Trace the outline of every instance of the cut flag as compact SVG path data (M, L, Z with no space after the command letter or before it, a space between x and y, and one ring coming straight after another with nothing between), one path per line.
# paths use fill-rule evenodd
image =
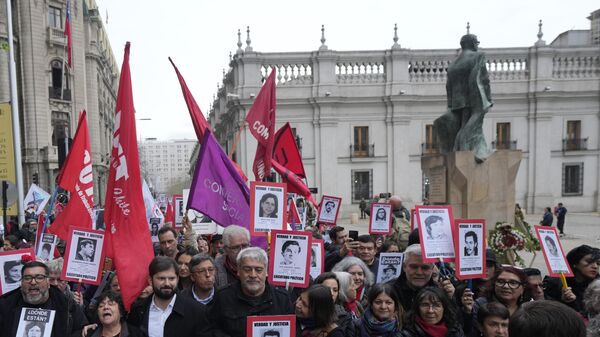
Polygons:
M289 193L295 193L299 194L304 197L307 201L311 202L317 208L317 204L312 195L309 189L303 181L295 174L280 164L276 161L273 161L272 164L273 168L281 175L282 179L287 185Z
M165 224L170 223L170 224L172 227L175 222L175 216L173 208L173 206L170 201L171 200L167 200L167 204L166 213L164 218L164 222Z
M109 175L105 204L104 220L106 225L105 236L107 255L113 259L119 279L123 301L127 310L142 291L147 286L148 266L154 257L154 253L146 219L141 180L137 142L135 118L129 61L130 42L126 42L122 67L118 89Z
M275 116L276 100L275 69L273 69L261 89L246 118L251 133L258 141L256 153L253 165L253 170L256 181L264 181L265 177L270 176L272 155L274 142L274 128L276 120Z
M303 224L297 208L296 203L292 200L290 204L289 203L288 219L288 223L289 223L292 230L303 230L304 226L304 224Z
M70 192L70 198L66 206L58 215L48 230L48 232L56 235L63 240L67 241L69 238L69 230L70 226L75 226L83 228L93 229L94 212L93 208L94 204L93 197L94 190L93 181L94 183L89 132L87 120L87 114L85 110L80 114L77 128L70 151L58 176L57 183L61 188Z
M279 129L275 135L273 150L273 159L296 175L301 178L306 178L306 175L301 156L293 133L289 123L287 123Z
M66 11L65 20L65 24L64 33L67 40L66 53L67 51L67 63L70 68L72 67L72 45L71 22L71 7L70 5L71 1L67 0Z

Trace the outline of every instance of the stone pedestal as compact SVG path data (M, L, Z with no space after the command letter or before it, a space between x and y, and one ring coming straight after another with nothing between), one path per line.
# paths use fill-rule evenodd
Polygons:
M495 151L484 163L479 164L475 162L474 155L472 151L464 151L454 152L444 155L430 155L422 157L421 162L422 170L429 180L429 203L434 204L447 204L452 206L454 218L480 218L485 219L488 230L499 221L513 222L515 202L515 182L522 155L521 151L505 150Z

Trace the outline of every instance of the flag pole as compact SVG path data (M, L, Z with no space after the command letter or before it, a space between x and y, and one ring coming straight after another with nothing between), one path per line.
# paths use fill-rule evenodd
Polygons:
M240 140L241 133L245 127L246 126L246 122L244 121L239 129L236 133L235 140L234 138L234 143L232 147L232 149L229 155L229 158L231 161L233 154L234 153Z

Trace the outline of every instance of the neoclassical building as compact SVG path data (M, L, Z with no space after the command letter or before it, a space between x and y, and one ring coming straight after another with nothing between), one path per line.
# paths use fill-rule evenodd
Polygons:
M249 36L244 50L239 37L237 52L233 56L210 112L209 119L222 145L231 152L238 131L267 73L274 69L277 73L277 128L290 121L299 143L310 187L319 187L318 199L322 194L342 196L342 213L357 212L360 199L387 192L401 196L409 206L420 203L427 197L428 182L421 172L421 157L437 152L432 130L433 121L446 111L446 71L449 64L459 53L459 49L414 50L401 48L396 37L390 49L369 51L334 51L325 46L325 37L318 51L263 53L252 50ZM494 106L486 117L483 130L491 149L521 149L523 155L516 182L516 200L529 212L537 212L560 201L571 211L600 211L599 191L600 187L600 9L590 15L591 29L566 31L547 44L543 39L541 22L537 42L532 46L483 49L487 56ZM256 142L246 126L242 131L234 157L251 178Z
M72 68L66 67L66 38L64 33L67 0L47 0L42 1L12 1L16 67L19 92L20 118L24 181L26 188L35 179L44 190L53 191L55 178L65 155L65 140L74 136L80 110L87 110L91 142L95 183L94 202L103 205L110 155L114 113L119 74L119 69L114 56L96 4L94 0L71 0ZM8 70L8 51L5 1L0 4L0 51L0 102L10 101Z

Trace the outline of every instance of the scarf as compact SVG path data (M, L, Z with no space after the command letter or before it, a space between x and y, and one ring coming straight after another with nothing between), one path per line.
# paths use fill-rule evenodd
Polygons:
M353 319L356 318L360 317L360 313L358 311L358 307L356 299L350 302L345 302L344 305L345 309L350 312L350 313L353 317Z
M237 273L237 265L236 261L231 261L227 255L225 257L224 264L225 268L237 279L239 279Z
M415 320L419 327L421 327L424 332L428 335L432 337L445 337L448 331L448 328L445 322L441 321L440 323L433 325L426 322L419 316L415 316Z
M360 337L385 336L393 336L398 330L398 325L396 319L385 321L378 321L374 316L370 308L363 315L361 319L360 330Z
M356 290L357 295L356 296L357 300L362 300L362 297L364 289L364 285L360 287Z

